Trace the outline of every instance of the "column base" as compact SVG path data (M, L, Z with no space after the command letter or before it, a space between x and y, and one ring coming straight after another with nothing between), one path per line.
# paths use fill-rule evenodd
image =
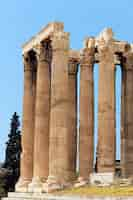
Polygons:
M89 184L89 178L79 177L77 181L77 184L76 182L74 186L75 188L84 186L88 184Z
M30 184L31 180L22 178L20 178L15 187L15 191L18 192L28 192L28 185Z
M33 177L32 181L28 186L28 192L42 193L43 191L43 187L44 181L43 181L38 177Z
M114 179L115 177L113 172L107 172L103 173L92 173L90 176L90 183L91 185L104 186L109 186L113 184L114 183Z
M67 187L70 187L72 185L69 183L63 182L63 183L58 181L56 178L57 177L51 176L49 176L46 182L46 183L43 184L43 191L47 193L49 193L59 190L61 190Z

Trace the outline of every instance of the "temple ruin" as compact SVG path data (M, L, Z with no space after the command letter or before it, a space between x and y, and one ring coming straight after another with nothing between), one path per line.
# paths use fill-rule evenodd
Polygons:
M84 184L90 182L91 185L97 180L112 184L115 178L115 158L116 146L115 91L115 69L116 65L120 65L122 70L122 77L121 132L121 163L122 177L127 178L133 177L133 89L133 49L132 44L114 39L113 33L110 28L106 29L97 37L89 37L84 39L84 45L80 51L71 49L70 46L69 33L65 32L63 23L57 22L49 24L40 32L23 46L24 76L23 120L22 136L21 174L16 187L16 192L48 192L66 187L72 184ZM93 70L95 62L99 64L98 105L98 133L97 172L94 172L94 85ZM80 91L79 102L80 113L79 117L80 121L80 129L77 131L77 73L80 68ZM79 154L79 165L78 178L76 172L76 167L77 153ZM77 142L78 132L79 130L79 144ZM79 146L79 153L77 150L77 146Z

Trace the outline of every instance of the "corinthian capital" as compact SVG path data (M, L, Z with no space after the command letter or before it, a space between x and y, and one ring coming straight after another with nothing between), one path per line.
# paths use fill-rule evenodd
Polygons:
M95 48L95 38L93 37L87 37L84 41L84 48L89 48L90 49Z
M78 68L78 62L76 60L72 59L70 59L69 62L68 67L68 71L69 75L76 75Z
M126 70L133 70L133 52L129 51L130 52L126 52L123 56L123 65Z
M34 50L36 53L37 58L38 62L44 62L42 61L48 62L49 60L48 44L47 42L46 42L42 43L41 43L35 46L34 49Z
M81 65L92 66L93 63L94 65L95 55L95 39L93 38L89 38L85 39L84 43L84 47L81 51L80 53L80 57L81 61L80 60Z
M103 30L96 39L96 46L98 47L98 51L102 53L103 52L107 50L108 49L110 49L110 51L115 51L115 47L116 49L114 42L115 41L114 38L114 34L111 28L107 28Z
M33 70L32 69L31 62L31 58L29 54L29 52L25 53L23 56L24 70L25 71Z

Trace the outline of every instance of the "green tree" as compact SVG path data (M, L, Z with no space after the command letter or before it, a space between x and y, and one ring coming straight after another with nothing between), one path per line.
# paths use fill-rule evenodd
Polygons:
M6 178L5 178L8 172L6 169L2 168L2 164L0 164L0 200L1 198L1 197L5 197L7 192L6 191L5 187L6 189Z
M6 195L5 190L5 179L4 179L0 177L0 198L5 196Z
M6 177L6 190L9 191L14 191L14 188L20 174L20 163L21 145L21 138L20 129L19 131L20 124L19 117L15 111L11 119L10 132L8 136L8 142L6 144L6 150L5 157L4 168L8 170L8 173Z

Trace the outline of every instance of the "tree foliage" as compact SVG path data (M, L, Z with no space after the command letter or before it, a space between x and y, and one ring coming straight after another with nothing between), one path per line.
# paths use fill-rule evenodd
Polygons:
M2 177L0 177L0 198L5 196L6 195L5 186L5 179Z
M8 170L8 173L6 177L6 190L9 191L13 191L16 183L20 174L20 163L21 145L21 138L20 129L19 131L20 124L19 117L16 112L12 115L10 127L10 132L8 136L8 140L6 144L6 150L5 157L4 168Z

